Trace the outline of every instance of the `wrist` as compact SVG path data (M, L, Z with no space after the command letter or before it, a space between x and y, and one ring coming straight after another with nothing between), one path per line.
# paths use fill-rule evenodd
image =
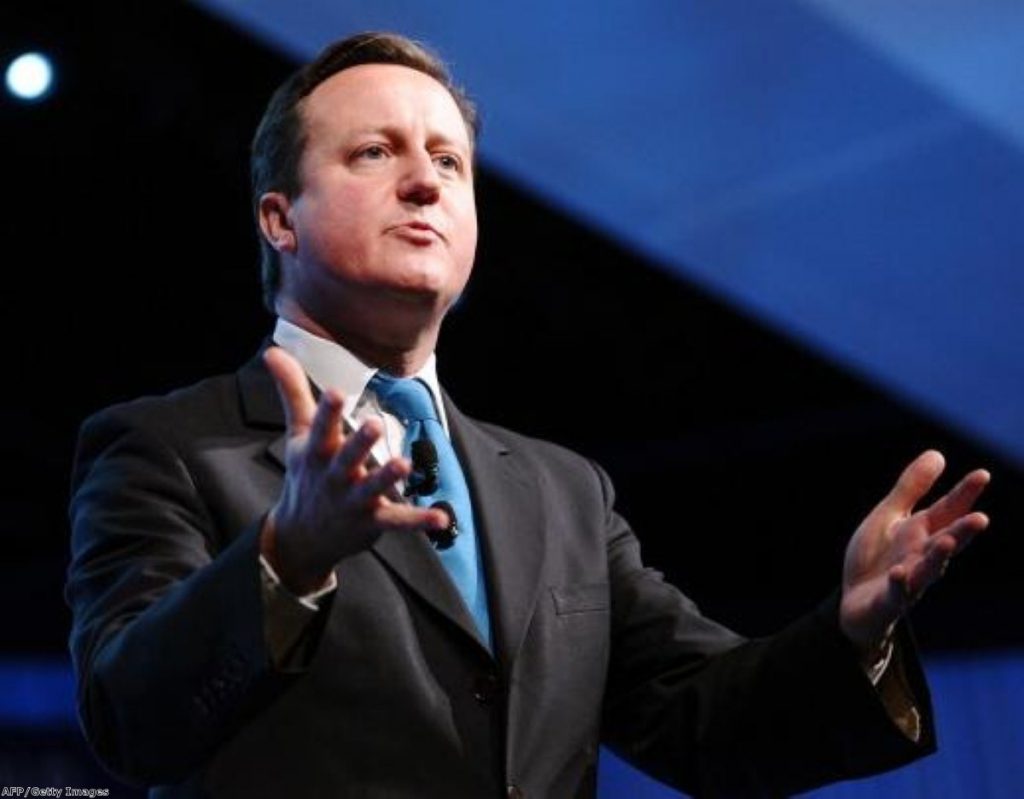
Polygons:
M286 547L282 547L273 510L265 518L260 534L259 544L260 554L277 579L286 590L296 596L304 596L316 593L331 584L333 573L330 569L323 573L317 573L312 569L302 568L288 552Z

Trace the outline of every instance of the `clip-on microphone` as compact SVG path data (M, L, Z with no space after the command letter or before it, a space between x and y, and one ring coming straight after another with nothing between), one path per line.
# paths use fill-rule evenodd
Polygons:
M404 496L409 497L428 496L438 490L439 460L435 445L427 438L423 437L412 442L410 450L413 471L407 480ZM440 509L448 515L449 525L443 530L427 530L427 535L432 544L441 551L450 548L458 534L457 518L453 507L446 501L440 500L431 504L431 508Z

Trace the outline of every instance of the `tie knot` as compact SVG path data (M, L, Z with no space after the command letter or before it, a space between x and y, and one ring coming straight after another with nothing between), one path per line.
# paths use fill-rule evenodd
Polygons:
M375 393L381 406L406 424L412 421L439 420L432 396L427 386L420 379L397 378L382 372L378 371L370 381L369 386Z

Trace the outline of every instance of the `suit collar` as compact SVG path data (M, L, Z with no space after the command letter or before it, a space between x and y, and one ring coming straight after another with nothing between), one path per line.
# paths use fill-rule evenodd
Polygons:
M264 340L257 354L244 364L237 373L239 397L243 418L246 424L255 427L285 429L285 416L274 381L263 361L263 354L273 343L269 338Z
M272 339L266 338L262 344L258 352L238 370L237 375L240 408L244 422L251 427L279 431L277 435L270 440L267 447L267 455L283 470L285 466L285 450L287 439L285 430L286 422L284 410L273 378L263 362L263 355L267 348L273 345Z
M298 360L314 385L334 388L340 391L344 398L343 414L350 425L355 426L356 409L366 400L367 387L377 371L376 367L364 362L354 353L335 341L319 336L279 317L273 333L273 341ZM435 354L431 353L421 369L409 377L417 377L428 387L438 409L442 425L448 430L437 374Z

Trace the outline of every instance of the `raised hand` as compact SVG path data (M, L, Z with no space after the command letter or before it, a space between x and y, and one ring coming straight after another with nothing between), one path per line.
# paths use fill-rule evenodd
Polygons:
M368 464L369 453L383 431L378 420L368 420L356 431L346 436L341 428L343 397L333 389L324 390L318 403L314 401L306 374L296 360L281 348L271 347L265 352L264 361L275 380L285 410L287 423L286 472L282 493L268 515L261 537L261 549L287 588L298 594L309 593L326 583L337 561L369 547L385 531L409 531L445 528L448 522L445 513L388 499L388 493L398 481L408 476L412 467L405 458L394 458L376 468Z
M861 523L847 547L844 564L840 625L846 636L865 653L877 647L893 624L944 572L951 558L988 526L988 516L971 509L990 479L989 472L980 469L969 473L948 493L926 508L916 511L915 507L933 486L945 467L944 457L931 449L919 456L905 469L892 490Z

